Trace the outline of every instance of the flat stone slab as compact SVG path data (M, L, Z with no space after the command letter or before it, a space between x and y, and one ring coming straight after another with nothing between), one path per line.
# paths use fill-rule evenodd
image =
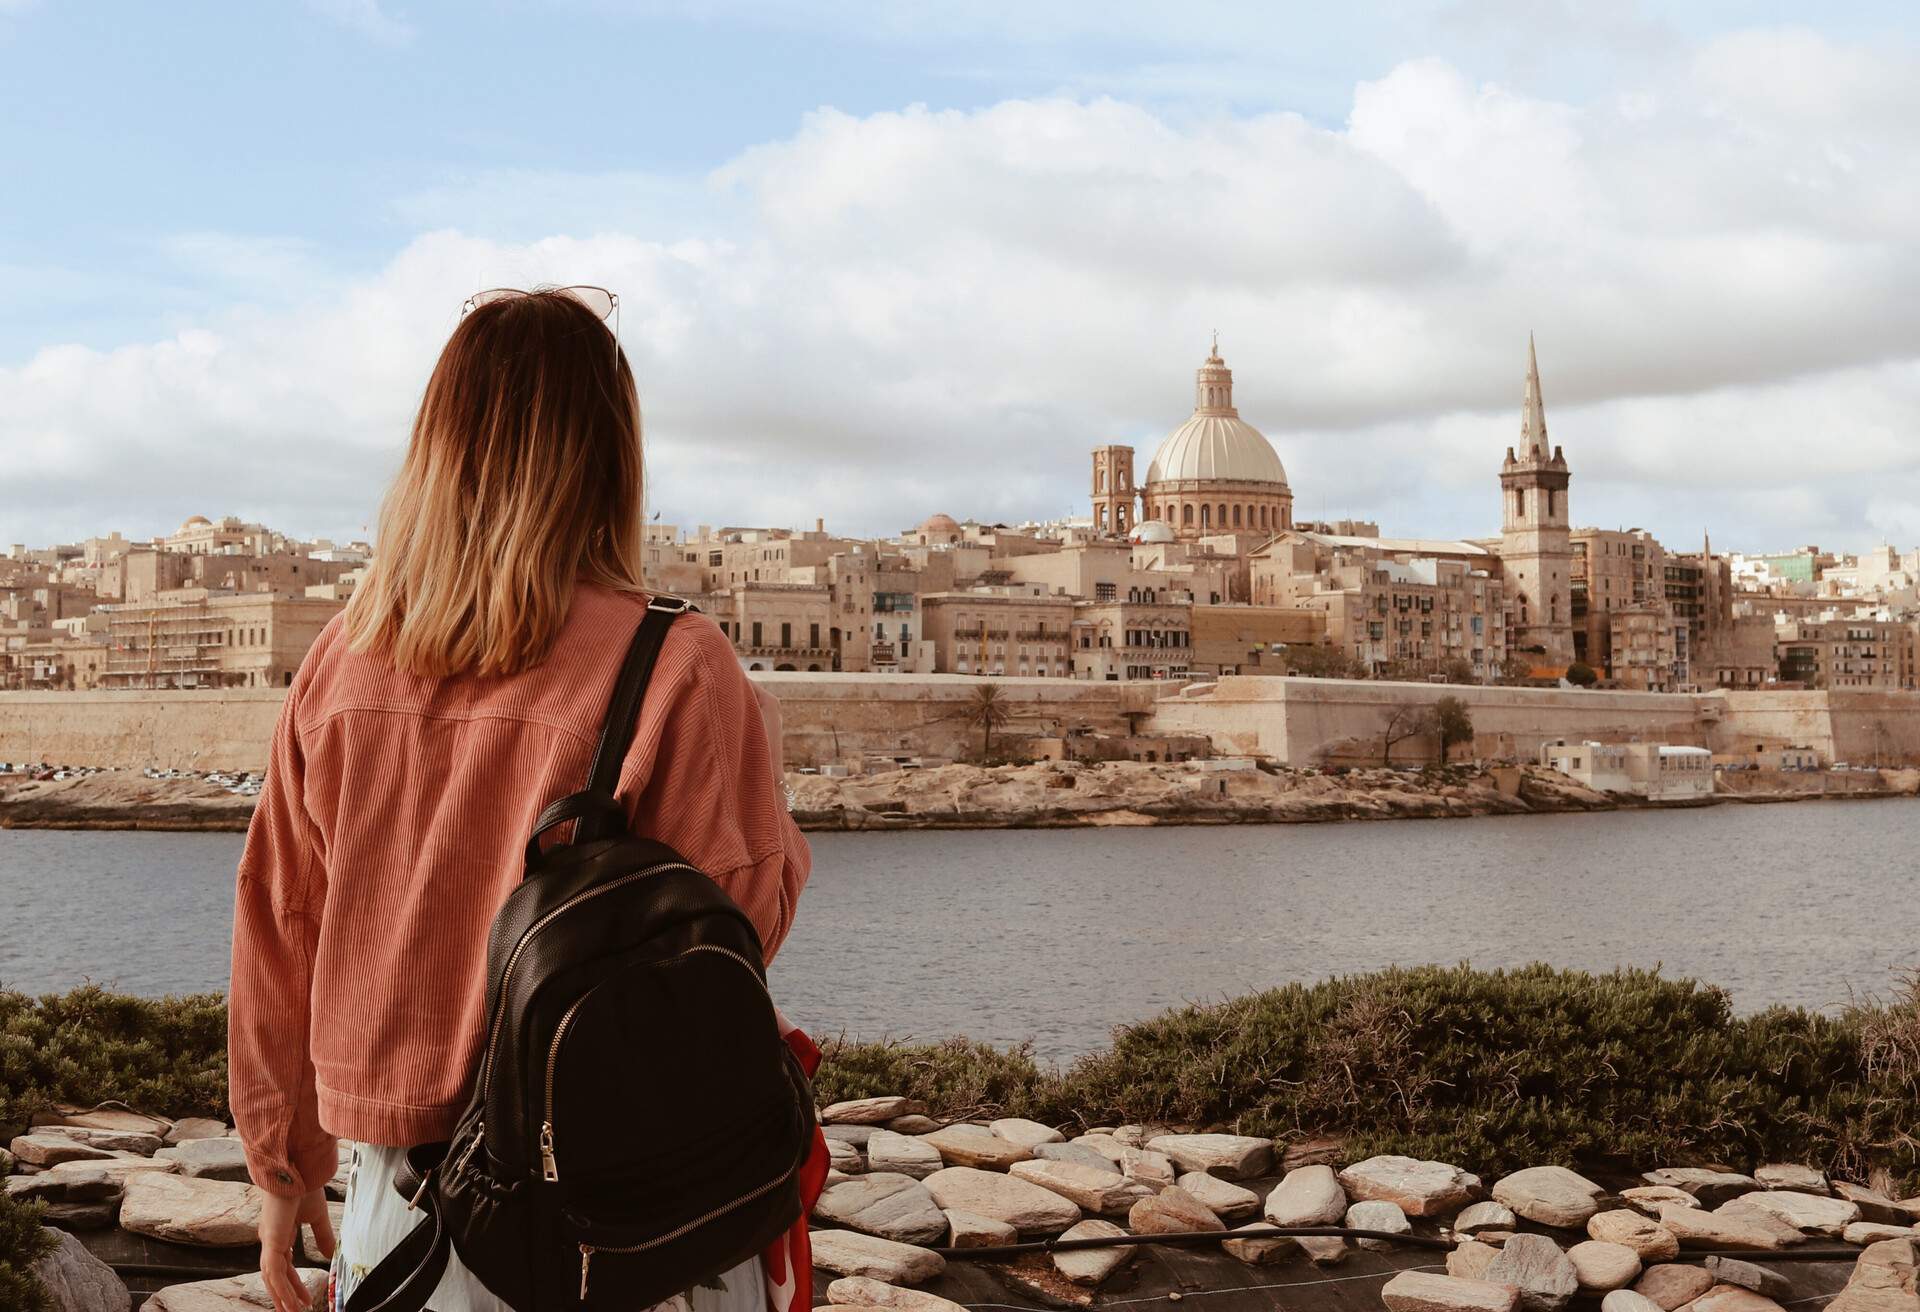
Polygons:
M156 1155L160 1160L171 1160L179 1163L179 1174L228 1181L247 1182L249 1178L244 1148L239 1140L225 1137L204 1137L187 1140L176 1146L158 1149Z
M945 1212L949 1225L949 1246L955 1248L993 1247L1017 1242L1019 1237L1016 1227L999 1220L960 1210L949 1209Z
M1039 1159L1015 1163L1009 1170L1010 1177L1030 1182L1059 1194L1086 1211L1102 1215L1124 1215L1139 1200L1152 1194L1150 1187L1106 1169L1097 1168L1080 1163Z
M1138 1248L1131 1246L1110 1247L1052 1253L1053 1264L1060 1274L1073 1283L1090 1287L1097 1286L1138 1256ZM1068 1240L1088 1238L1112 1238L1126 1235L1126 1231L1116 1224L1102 1219L1087 1219L1069 1228L1061 1237Z
M1504 1177L1493 1185L1493 1197L1523 1218L1556 1228L1581 1229L1601 1209L1600 1201L1607 1193L1601 1186L1569 1169L1555 1164L1524 1169Z
M253 1185L186 1177L159 1171L142 1171L127 1176L119 1224L126 1230L174 1242L207 1247L247 1247L256 1243L262 1196Z
M1236 1220L1258 1214L1262 1200L1254 1191L1203 1171L1188 1171L1175 1182L1224 1220Z
M1428 1272L1402 1271L1387 1282L1380 1293L1389 1312L1514 1312L1518 1304L1518 1291L1510 1286Z
M1699 1199L1703 1206L1710 1208L1760 1188L1759 1182L1751 1176L1711 1168L1681 1167L1660 1169L1644 1173L1642 1177L1649 1185L1663 1185L1680 1189Z
M1136 1202L1128 1214L1128 1226L1135 1234L1176 1234L1218 1230L1224 1232L1226 1227L1215 1214L1191 1194L1177 1186L1170 1186L1159 1193Z
M1118 1158L1107 1156L1079 1142L1062 1143L1044 1143L1033 1146L1032 1151L1036 1159L1074 1162L1119 1174Z
M927 1249L849 1230L815 1230L810 1235L812 1262L815 1268L846 1276L866 1276L889 1284L904 1285L916 1284L939 1277L946 1269L945 1258Z
M1407 1216L1428 1217L1454 1212L1472 1201L1483 1191L1480 1178L1450 1164L1385 1154L1350 1165L1339 1173L1338 1179L1348 1196L1355 1201L1385 1201L1397 1205Z
M1661 1208L1660 1224L1674 1234L1683 1248L1727 1249L1746 1251L1776 1251L1787 1246L1789 1241L1782 1237L1780 1223L1767 1224L1757 1216L1730 1215L1669 1204Z
M856 1124L871 1125L880 1124L908 1115L925 1113L926 1107L917 1101L901 1096L887 1096L837 1102L821 1110L820 1119L823 1124Z
M143 1306L143 1312L257 1312L272 1308L272 1299L266 1292L262 1278L257 1271L239 1276L170 1286L152 1295ZM326 1272L309 1269L295 1269L310 1299L317 1299L327 1285Z
M925 1291L899 1288L868 1277L848 1276L833 1281L826 1290L830 1306L885 1308L897 1312L967 1312L962 1305Z
M1171 1159L1156 1150L1144 1148L1126 1148L1119 1163L1120 1170L1127 1178L1138 1181L1157 1191L1173 1185L1179 1173Z
M1450 1223L1450 1228L1458 1234L1470 1235L1482 1230L1512 1231L1517 1227L1518 1219L1512 1211L1503 1204L1496 1201L1488 1200L1469 1205L1461 1210Z
M59 1312L129 1312L131 1296L125 1284L107 1263L96 1256L71 1234L62 1232L54 1249L34 1264L32 1271L51 1296L51 1306Z
M1825 1173L1814 1168L1795 1164L1766 1164L1754 1171L1754 1178L1763 1189L1779 1189L1821 1195L1830 1194L1831 1186Z
M1023 1179L970 1167L948 1167L926 1178L924 1184L941 1208L966 1211L1013 1225L1023 1236L1056 1234L1082 1219L1080 1206L1051 1190Z
M1834 1194L1859 1206L1861 1219L1889 1224L1912 1223L1915 1218L1907 1208L1874 1189L1846 1181L1837 1181L1832 1184Z
M1519 1307L1530 1312L1556 1312L1570 1302L1579 1288L1578 1275L1571 1261L1553 1240L1543 1235L1526 1233L1513 1236L1503 1246L1498 1257L1487 1267L1484 1278L1487 1282L1517 1288Z
M1025 1118L1002 1118L990 1122L989 1129L1001 1138L1030 1150L1040 1144L1052 1144L1064 1142L1066 1136L1056 1129Z
M949 1233L946 1216L919 1180L902 1174L876 1172L848 1180L823 1191L813 1208L813 1215L822 1221L903 1243L940 1245Z
M1344 1216L1349 1201L1333 1169L1324 1165L1308 1165L1291 1170L1269 1194L1264 1204L1263 1213L1267 1220L1279 1226L1336 1226Z
M1389 1234L1408 1234L1412 1227L1407 1215L1399 1205L1390 1201L1374 1199L1357 1202L1348 1207L1343 1223L1348 1229L1377 1231ZM1356 1240L1360 1247L1375 1251L1391 1252L1395 1246L1391 1240L1364 1237Z
M1700 1267L1677 1264L1662 1264L1647 1268L1632 1287L1633 1291L1649 1299L1665 1312L1673 1312L1706 1292L1716 1283L1712 1276Z
M1756 1191L1740 1197L1741 1207L1756 1209L1776 1216L1802 1233L1840 1237L1847 1226L1862 1218L1859 1205L1842 1198L1781 1189Z
M56 1133L91 1146L111 1151L128 1152L150 1157L164 1145L161 1136L136 1131L75 1126L46 1127L41 1133Z
M1672 1261L1679 1256L1679 1243L1674 1234L1663 1225L1635 1210L1622 1208L1599 1212L1587 1223L1587 1232L1595 1240L1622 1245L1634 1251L1643 1264Z
M66 1134L47 1129L15 1137L9 1144L9 1152L20 1162L44 1168L68 1161L110 1158L113 1154L110 1149L85 1143Z
M1566 1253L1582 1289L1603 1293L1628 1287L1641 1274L1642 1263L1637 1253L1630 1247L1609 1241L1590 1239L1571 1246Z
M1670 1204L1697 1208L1703 1206L1698 1199L1683 1190L1670 1186L1639 1186L1621 1190L1619 1197L1632 1208L1657 1220L1662 1206Z
M1151 1138L1144 1146L1165 1156L1184 1172L1204 1172L1229 1181L1255 1179L1271 1174L1273 1163L1273 1140L1258 1137L1216 1133L1212 1134L1164 1135Z
M872 1171L896 1173L922 1179L943 1167L944 1162L937 1148L923 1139L887 1130L877 1130L869 1137L866 1149L867 1168Z
M1667 1312L1659 1304L1643 1295L1631 1290L1617 1290L1609 1293L1602 1299L1601 1312Z
M961 1123L945 1127L923 1136L924 1141L933 1146L949 1167L965 1167L1004 1171L1017 1162L1033 1158L1031 1150L1001 1137L984 1126Z
M1221 1243L1222 1250L1237 1260L1251 1266L1271 1265L1286 1261L1301 1252L1299 1241L1290 1237L1253 1233L1243 1237L1229 1238ZM1237 1236L1243 1231L1257 1232L1266 1229L1270 1223L1259 1221L1237 1228L1231 1233Z
M826 1142L829 1153L829 1168L849 1176L863 1174L867 1171L866 1161L860 1149L850 1142L827 1137Z
M163 1137L171 1130L172 1122L168 1119L139 1112L118 1105L105 1104L89 1109L59 1104L53 1110L34 1114L32 1121L35 1126L49 1125L127 1131Z
M164 1137L164 1143L171 1146L193 1139L223 1137L229 1135L230 1127L225 1123L216 1119L197 1117L186 1117L175 1121Z

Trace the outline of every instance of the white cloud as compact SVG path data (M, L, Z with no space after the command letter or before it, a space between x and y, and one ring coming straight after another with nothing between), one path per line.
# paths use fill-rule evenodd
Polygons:
M306 0L308 7L321 15L355 31L380 45L401 46L409 44L416 35L414 27L404 17L388 12L380 0Z
M1348 122L1330 130L1290 114L1174 116L1112 99L1012 101L974 112L813 113L789 137L745 151L702 184L640 176L488 175L445 179L397 205L414 223L454 224L474 212L506 240L426 231L375 274L347 282L312 269L300 247L194 239L172 252L286 276L298 304L198 320L169 340L106 353L61 346L0 374L0 437L15 475L0 486L0 541L165 529L189 513L246 513L301 532L349 533L370 520L431 361L467 294L478 287L589 280L621 291L625 340L643 379L654 505L679 522L772 522L889 532L935 511L1013 518L1083 509L1086 448L1119 439L1149 450L1191 405L1191 371L1217 326L1247 415L1280 447L1303 514L1369 515L1404 533L1484 533L1496 527L1494 471L1515 431L1526 331L1538 329L1551 427L1575 466L1575 517L1737 547L1816 539L1842 546L1920 530L1920 258L1914 149L1908 57L1787 32L1740 35L1651 67L1644 83L1579 104L1543 101L1427 58L1356 87ZM1817 89L1795 83L1777 101L1759 90L1785 63L1848 76L1819 112L1796 111ZM522 239L545 215L574 235Z

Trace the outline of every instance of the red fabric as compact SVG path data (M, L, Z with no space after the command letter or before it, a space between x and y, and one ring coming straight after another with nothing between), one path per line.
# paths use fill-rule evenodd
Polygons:
M230 997L230 1101L253 1181L268 1192L292 1196L320 1187L336 1170L335 1136L400 1147L447 1138L465 1102L483 1036L486 938L492 916L522 876L525 838L542 806L582 787L615 677L647 598L582 584L548 660L512 677L420 679L347 649L338 619L323 631L295 676L272 741L268 771L238 872ZM788 932L811 859L774 778L757 701L729 640L706 616L686 615L673 625L659 658L618 785L635 830L665 842L713 878L751 917L770 961Z
M763 1268L770 1312L792 1312L811 1307L812 1271L808 1217L822 1191L831 1160L823 1132L816 1126L812 1151L801 1172L802 1213L787 1233L763 1254ZM810 1078L815 1073L822 1055L810 1038L781 1016L783 1036Z

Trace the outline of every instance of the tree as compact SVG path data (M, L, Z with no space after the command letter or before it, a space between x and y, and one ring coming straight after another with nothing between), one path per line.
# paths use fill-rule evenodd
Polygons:
M1533 666L1531 661L1526 655L1519 653L1512 653L1503 659L1500 668L1500 680L1506 684L1517 684L1525 682L1530 676Z
M1354 679L1362 676L1356 660L1342 648L1328 644L1294 644L1286 647L1284 655L1289 673L1301 676L1346 679Z
M1386 711L1381 733L1382 767L1390 766L1393 747L1401 742L1436 730L1433 708L1403 703Z
M1476 681L1471 664L1463 657L1452 657L1442 663L1441 671L1450 684L1471 684Z
M987 682L978 686L957 715L966 722L980 728L983 733L982 757L990 755L992 734L995 729L1004 727L1012 718L1012 712L999 683Z
M1599 681L1599 675L1593 668L1583 662L1576 661L1568 666L1565 676L1568 682L1583 688L1590 688Z
M1449 695L1439 699L1433 708L1434 724L1439 746L1440 763L1445 764L1449 748L1457 743L1471 742L1475 735L1468 707L1462 699Z

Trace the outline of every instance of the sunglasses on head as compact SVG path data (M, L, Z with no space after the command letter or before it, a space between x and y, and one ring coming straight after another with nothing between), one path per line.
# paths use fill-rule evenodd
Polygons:
M607 320L619 306L618 295L601 287L586 285L577 285L557 288L529 290L508 288L496 288L476 293L465 301L462 308L462 315L488 304L535 294L557 294L566 295L579 302L603 321Z

